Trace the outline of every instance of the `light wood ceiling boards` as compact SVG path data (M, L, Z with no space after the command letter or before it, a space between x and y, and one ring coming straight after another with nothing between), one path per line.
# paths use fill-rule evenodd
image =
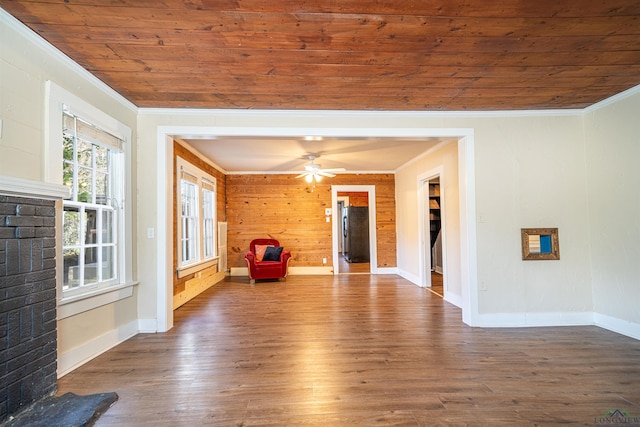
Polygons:
M583 108L640 83L640 0L499 1L435 0L215 0L0 0L0 6L139 107L372 110L499 110Z

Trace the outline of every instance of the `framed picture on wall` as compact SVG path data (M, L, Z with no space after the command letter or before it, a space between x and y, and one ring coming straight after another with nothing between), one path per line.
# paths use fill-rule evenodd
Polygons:
M522 256L522 260L559 260L559 241L557 228L521 228Z

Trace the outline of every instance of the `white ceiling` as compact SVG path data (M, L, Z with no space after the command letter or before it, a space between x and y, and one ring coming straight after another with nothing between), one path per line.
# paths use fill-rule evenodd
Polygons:
M304 170L304 165L309 163L308 155L316 155L315 163L321 165L322 169L337 168L344 168L346 172L356 173L391 172L439 144L453 140L445 138L401 138L323 137L319 138L291 137L252 137L234 136L214 137L208 136L196 137L180 138L204 155L228 173L268 173L299 172Z

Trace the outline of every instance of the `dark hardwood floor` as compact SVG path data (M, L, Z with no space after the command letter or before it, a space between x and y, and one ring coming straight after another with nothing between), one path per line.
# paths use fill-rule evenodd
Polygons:
M396 276L340 275L336 276L293 276L282 282L259 282L251 286L246 278L231 278L213 287L175 312L175 327L165 334L140 334L100 356L59 380L59 393L85 394L116 391L121 399L98 420L96 426L347 426L516 425L543 426L564 424L594 426L594 420L612 409L621 409L640 417L640 341L592 326L512 329L484 329L467 327L461 320L461 311L433 293Z

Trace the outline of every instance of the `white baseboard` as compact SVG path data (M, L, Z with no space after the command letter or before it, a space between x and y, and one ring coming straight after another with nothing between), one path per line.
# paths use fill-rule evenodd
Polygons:
M478 314L478 324L474 326L485 327L533 327L556 326L567 326L590 325L594 325L593 312L554 312L552 313L504 313L482 314Z
M594 312L594 321L595 325L608 330L639 340L640 340L640 324L627 321Z
M288 275L333 275L333 268L328 266L324 266L322 267L288 267Z
M320 267L288 267L288 273L290 276L297 275L334 275L333 268L329 266L324 266ZM248 276L248 267L230 267L230 276ZM389 267L385 268L378 268L371 273L373 274L399 274L396 267Z
M246 267L230 267L229 270L229 275L232 276L248 276L248 268Z
M295 275L334 275L333 267L329 266L313 267L314 266L309 267L301 266L297 267L293 266L288 268L288 275L292 276ZM232 267L230 270L230 276L248 276L248 268L244 267ZM386 272L392 269L380 269L374 274L395 274L395 272Z
M403 270L397 269L397 274L401 277L409 281L418 286L421 286L419 276L414 275Z
M155 319L138 319L138 332L141 333L156 333L158 330L157 324L157 320Z
M398 275L398 271L397 267L385 267L381 268L379 267L375 269L374 274L387 275L387 274L392 275Z
M58 354L58 359L57 376L60 378L72 371L119 344L134 336L138 333L138 321L133 321L98 337L80 346L63 353Z
M445 290L444 295L444 300L454 305L459 308L462 308L462 297L451 293Z

